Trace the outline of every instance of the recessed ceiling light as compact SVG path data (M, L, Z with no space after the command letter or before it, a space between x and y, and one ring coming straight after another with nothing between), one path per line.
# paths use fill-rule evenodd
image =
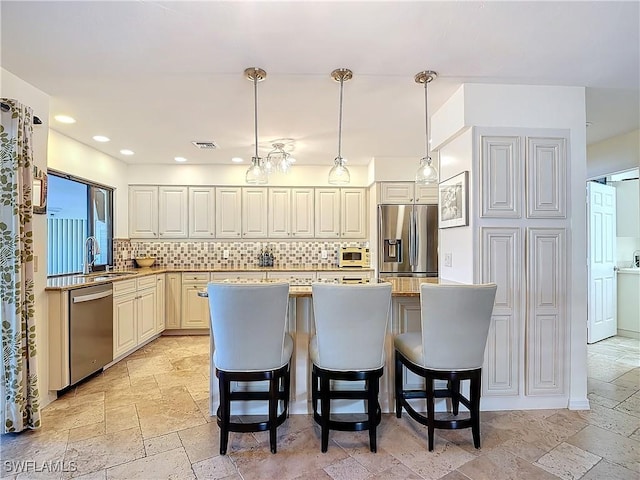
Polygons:
M75 119L69 116L65 115L57 115L53 118L57 121L61 123L70 124L76 123Z
M234 157L230 160L234 163L242 163L244 161L243 158L238 157Z
M107 137L102 135L96 135L92 137L94 138L93 139L98 142L109 142L110 140L111 139Z
M174 157L174 160L177 162L185 162L188 160L184 157Z
M134 155L134 152L131 150L127 149L123 149L119 152L123 155L128 155L126 156Z

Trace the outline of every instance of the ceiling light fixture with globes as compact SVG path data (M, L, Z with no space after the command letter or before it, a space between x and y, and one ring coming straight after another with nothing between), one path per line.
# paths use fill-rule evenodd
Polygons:
M334 161L334 165L329 172L328 183L334 185L345 185L350 183L350 174L348 169L345 164L345 160L341 155L342 120L343 108L343 84L352 78L353 74L351 70L344 68L340 68L331 72L331 77L336 81L340 82L339 113L338 146L338 154Z
M266 77L266 71L257 67L252 67L244 70L244 74L247 79L252 81L254 86L254 122L255 144L255 154L251 160L251 165L245 175L245 181L249 184L266 184L268 181L268 176L262 160L258 154L258 122L257 118L258 114L257 109L257 86L258 82L263 81Z
M438 173L436 169L432 164L432 160L430 156L429 120L428 111L428 84L437 77L437 72L426 70L415 75L414 79L416 83L424 85L425 95L425 121L426 151L425 156L421 158L419 167L416 174L415 181L418 184L434 184L438 182Z

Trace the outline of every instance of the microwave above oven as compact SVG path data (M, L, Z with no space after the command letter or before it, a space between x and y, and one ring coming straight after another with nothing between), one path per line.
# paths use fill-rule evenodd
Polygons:
M339 251L338 260L338 266L341 268L367 268L370 264L370 255L369 248L363 247L341 247Z

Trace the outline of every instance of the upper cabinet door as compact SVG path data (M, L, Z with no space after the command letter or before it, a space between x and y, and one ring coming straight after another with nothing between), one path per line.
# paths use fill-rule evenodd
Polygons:
M341 236L344 238L366 238L367 230L366 190L360 188L348 189L341 189L341 190Z
M161 186L158 191L159 195L159 238L188 238L188 187L183 187Z
M432 185L415 185L415 200L414 198L416 204L438 204L438 187L437 183Z
M415 184L412 182L383 182L379 184L380 188L379 193L379 204L407 204L414 203L415 198L414 195L414 190ZM436 194L436 204L437 202L437 192Z
M129 238L158 238L158 186L129 186Z
M527 137L527 214L528 218L566 218L566 178L567 174L566 143L565 138L543 138Z
M215 191L214 187L189 187L189 238L214 238L215 234Z
M255 188L242 188L242 238L266 238L268 233L267 222L268 209L267 198L268 200L267 188L263 187Z
M313 188L293 188L291 191L291 236L294 238L314 238L314 192Z
M291 238L291 190L288 188L268 188L268 234L270 238Z
M520 137L514 136L482 136L481 142L480 177L481 217L521 218L522 214L523 183L522 170L520 166L522 162Z
M240 238L241 236L242 200L240 187L216 187L216 218L215 225L216 237L221 238Z
M315 188L315 238L340 238L340 188Z

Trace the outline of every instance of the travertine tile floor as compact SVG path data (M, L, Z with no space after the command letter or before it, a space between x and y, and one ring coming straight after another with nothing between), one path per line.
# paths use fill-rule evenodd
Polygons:
M408 418L396 419L394 415L385 415L379 430L377 454L369 453L367 432L331 432L328 453L320 453L319 430L308 415L292 415L279 429L278 454L270 454L267 434L231 434L229 455L220 457L218 427L208 413L208 337L161 337L93 379L72 390L44 409L42 430L1 436L2 478L156 479L392 479L551 479L628 480L640 477L640 349L638 340L617 337L589 346L589 394L591 411L547 410L482 413L482 449L474 450L469 430L437 431L435 451L427 452L425 428Z

